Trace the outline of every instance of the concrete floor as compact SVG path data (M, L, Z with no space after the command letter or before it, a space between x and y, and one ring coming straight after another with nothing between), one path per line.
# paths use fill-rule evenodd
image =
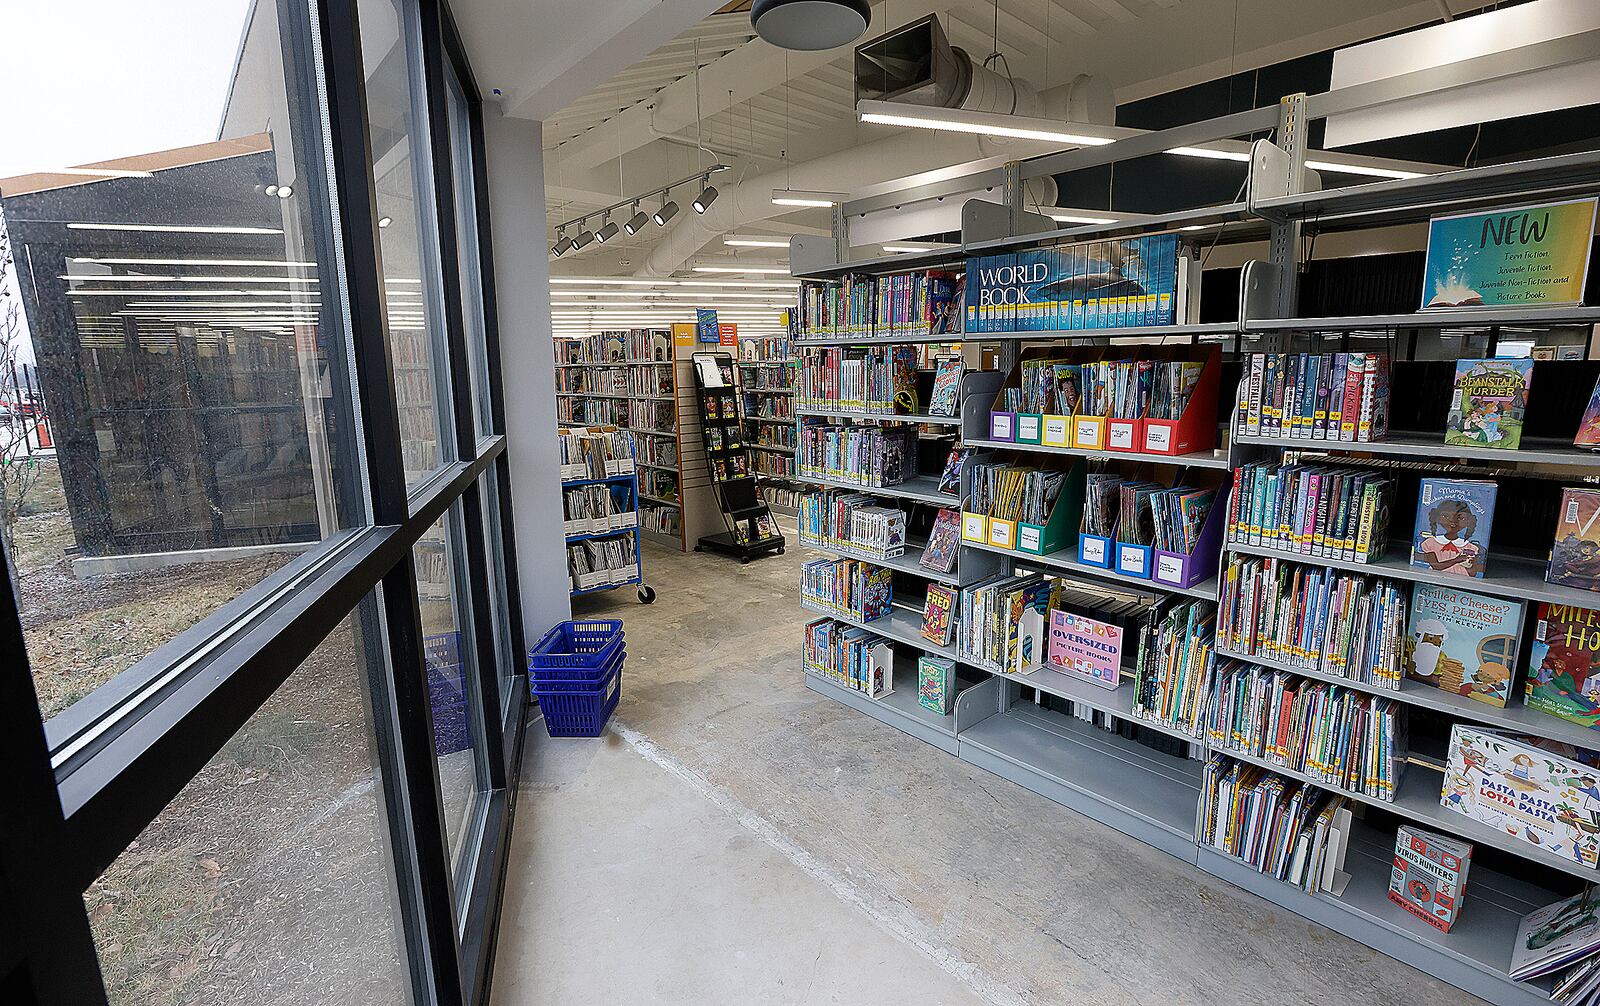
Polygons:
M744 566L722 557L676 554L650 545L644 559L658 602L640 607L626 591L578 600L577 614L624 617L629 651L621 704L606 736L592 740L550 740L537 722L529 733L494 981L494 1003L767 1003L1214 1004L1414 1006L1479 1002L1454 988L1236 889L1125 836L806 689L799 668L800 627L809 619L795 601L799 549Z

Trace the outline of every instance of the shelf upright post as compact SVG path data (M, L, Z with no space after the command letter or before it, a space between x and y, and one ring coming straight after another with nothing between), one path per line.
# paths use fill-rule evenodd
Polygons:
M1272 220L1270 234L1270 261L1277 271L1275 317L1295 317L1297 306L1302 223L1298 215ZM1302 92L1281 97L1276 143L1287 156L1279 163L1288 176L1275 180L1274 188L1289 194L1300 194L1305 189L1305 152L1307 139L1306 94ZM1281 334L1270 341L1282 342ZM1279 351L1277 347L1264 347L1270 351Z

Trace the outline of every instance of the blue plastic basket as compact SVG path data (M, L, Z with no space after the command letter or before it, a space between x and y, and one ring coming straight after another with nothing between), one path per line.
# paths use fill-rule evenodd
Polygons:
M550 689L537 685L533 686L533 693L543 713L547 730L551 737L597 737L602 733L609 718L619 702L622 672L622 665L620 659L611 671L602 679L597 687L570 690L566 689Z
M624 646L623 623L619 620L586 620L582 621L564 621L551 628L528 653L530 676L548 680L594 680L610 665L615 653ZM576 674L562 673L571 671L581 672Z
M596 689L614 671L620 670L626 658L626 646L613 650L610 660L602 667L594 669L578 668L539 669L530 667L530 689L534 692L579 691Z

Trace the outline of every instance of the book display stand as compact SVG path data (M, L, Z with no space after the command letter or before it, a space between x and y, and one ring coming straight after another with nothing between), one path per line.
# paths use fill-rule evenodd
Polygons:
M1194 670L1311 691L1392 725L1365 783L1342 785L1321 768L1212 736L1197 721L1156 714L1136 690L1130 640L1115 687L1062 672L1039 659L1041 612L1026 608L1032 632L1005 661L976 659L923 637L912 561L854 555L895 569L893 606L868 622L834 614L840 646L889 645L909 667L924 657L955 661L954 700L948 714L894 691L876 697L807 662L808 687L1496 1005L1547 1003L1554 975L1521 982L1509 976L1519 926L1525 916L1600 880L1590 836L1600 832L1600 799L1574 791L1551 800L1570 809L1548 821L1534 808L1495 818L1495 785L1500 732L1533 739L1552 767L1595 763L1558 752L1600 750L1600 690L1576 679L1600 674L1600 654L1561 649L1600 607L1600 456L1573 439L1600 437L1600 403L1590 404L1600 365L1586 359L1600 308L1587 305L1464 307L1299 318L1296 286L1311 270L1301 229L1354 231L1596 195L1600 152L1321 189L1296 152L1257 141L1244 201L1068 230L1026 214L965 213L961 244L932 252L833 262L849 235L791 246L795 275L802 279L798 349L895 345L897 328L876 324L873 279L921 269L962 273L971 296L976 260L1002 281L1049 250L1158 234L1178 234L1176 311L1134 321L1120 308L1068 331L1051 330L1049 309L993 311L992 324L966 327L958 439L979 461L1071 472L1079 468L1216 492L1187 555L1080 533L1081 490L1060 495L1045 524L1027 527L970 509L970 485L941 493L926 457L912 480L875 489L813 467L802 482L960 510L959 556L952 579L965 603L992 572L1043 572L1148 606L1151 616L1193 615L1175 642L1197 656ZM1392 677L1331 668L1315 645L1304 655L1230 651L1218 609L1238 601L1238 564L1272 562L1283 583L1366 585L1406 604L1372 652L1412 669ZM1020 387L1024 361L1045 357L1071 362L1184 359L1204 364L1180 418L1155 421L1008 410L1006 390ZM1327 860L1299 881L1249 857L1218 828L1218 796L1237 779L1269 781L1329 802ZM1474 849L1447 929L1389 899L1397 841L1419 829ZM1333 484L1282 517L1294 551L1229 536L1239 502L1259 496L1261 466L1313 473ZM1253 353L1295 356L1301 409L1270 434L1247 422ZM1237 304L1200 318L1195 247L1264 241L1268 254L1242 267ZM1380 371L1348 390L1371 439L1318 436L1339 354L1371 354ZM1520 389L1486 391L1463 408L1456 361L1506 356L1512 338L1537 341ZM1423 479L1484 482L1499 488L1491 528L1472 500L1440 509L1420 500ZM1484 566L1481 578L1412 562L1419 508L1435 555L1476 548ZM920 422L843 406L809 407L803 397L797 413L864 423ZM1304 129L1305 96L1285 98L1279 137ZM1387 495L1355 495L1368 509L1349 503L1354 475L1384 481ZM1409 617L1421 601L1446 612L1416 633ZM842 207L841 222L878 208L866 197ZM1446 429L1465 428L1483 443L1446 443ZM1577 769L1516 785L1559 787ZM1481 597L1451 606L1435 597L1440 589ZM1357 531L1383 539L1351 547ZM1355 606L1376 595L1343 594Z
M792 518L796 516L795 502L800 486L795 477L795 370L797 361L791 356L788 337L752 337L739 339L738 382L742 398L745 441L751 467L763 497L773 512Z
M701 432L706 464L726 530L699 537L694 551L713 551L739 558L741 565L768 553L784 554L785 540L773 519L767 504L761 499L744 444L744 425L733 360L731 354L700 352L691 357L701 417Z

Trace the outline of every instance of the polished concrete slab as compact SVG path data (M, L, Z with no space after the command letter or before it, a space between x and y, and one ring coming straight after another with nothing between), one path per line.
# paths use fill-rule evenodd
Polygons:
M495 976L494 1003L892 1003L1275 1004L1337 1003L1343 1006L1437 1006L1476 999L806 689L799 668L799 630L809 618L794 601L799 549L750 564L648 547L645 570L660 599L640 607L629 592L579 599L578 614L609 614L626 620L629 653L621 704L607 737L551 741L536 722L530 730Z

